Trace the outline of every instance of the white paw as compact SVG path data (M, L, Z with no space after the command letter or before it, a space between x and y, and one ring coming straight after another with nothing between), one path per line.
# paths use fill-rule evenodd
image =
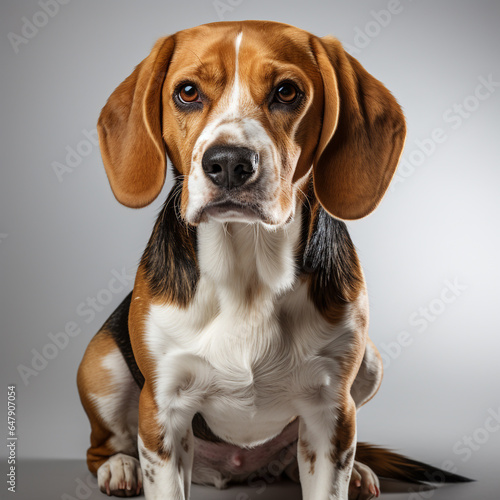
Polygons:
M370 468L363 464L355 461L353 467L349 488L349 500L368 500L380 496L380 484L378 478Z
M142 474L139 461L135 458L121 453L112 456L103 464L99 468L97 472L98 483L100 490L109 496L114 495L114 496L127 497L139 495L142 487Z

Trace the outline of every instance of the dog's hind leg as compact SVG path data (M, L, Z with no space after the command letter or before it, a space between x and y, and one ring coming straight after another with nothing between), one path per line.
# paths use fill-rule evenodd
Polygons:
M381 356L372 341L368 338L364 356L360 368L351 388L351 395L358 409L374 397L380 387L383 376L383 365Z
M131 496L139 494L142 486L142 478L137 451L138 405L140 390L130 371L109 327L109 320L90 342L79 368L77 380L81 400L91 425L91 445L87 453L87 462L89 470L97 476L100 489L104 492L118 496Z

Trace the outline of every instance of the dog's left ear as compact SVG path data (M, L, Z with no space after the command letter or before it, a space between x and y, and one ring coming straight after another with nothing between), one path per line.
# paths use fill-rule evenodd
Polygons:
M406 127L402 110L393 96L383 85L366 71L356 59L347 54L338 40L330 36L311 40L323 81L324 101L322 129L313 164L313 175L315 192L322 206L334 217L347 220L358 219L367 215L375 209L387 189L395 171L404 146Z

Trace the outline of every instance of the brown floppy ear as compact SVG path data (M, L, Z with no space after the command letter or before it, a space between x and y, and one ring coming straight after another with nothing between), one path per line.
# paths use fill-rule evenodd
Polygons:
M370 75L355 58L347 54L338 40L330 36L322 38L313 38L312 43L323 81L324 91L324 109L322 129L313 165L313 176L316 195L324 208L334 217L347 220L358 219L367 215L375 209L386 191L395 171L404 146L406 131L404 116L396 100L383 84Z
M139 208L151 203L161 191L165 178L166 156L161 124L162 106L161 91L174 46L173 37L165 37L157 41L148 57L143 60L126 80L118 86L109 98L100 115L97 127L102 158L111 187L117 200L128 207Z

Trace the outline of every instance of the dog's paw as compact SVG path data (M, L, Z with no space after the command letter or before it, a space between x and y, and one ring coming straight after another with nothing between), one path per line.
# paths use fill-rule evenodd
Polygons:
M139 495L142 487L142 474L139 461L135 458L124 454L119 453L112 456L103 464L99 468L97 472L98 483L100 490L110 496L129 497Z
M349 500L367 500L381 496L380 495L380 484L378 478L370 468L363 464L355 461L353 467L349 488Z

